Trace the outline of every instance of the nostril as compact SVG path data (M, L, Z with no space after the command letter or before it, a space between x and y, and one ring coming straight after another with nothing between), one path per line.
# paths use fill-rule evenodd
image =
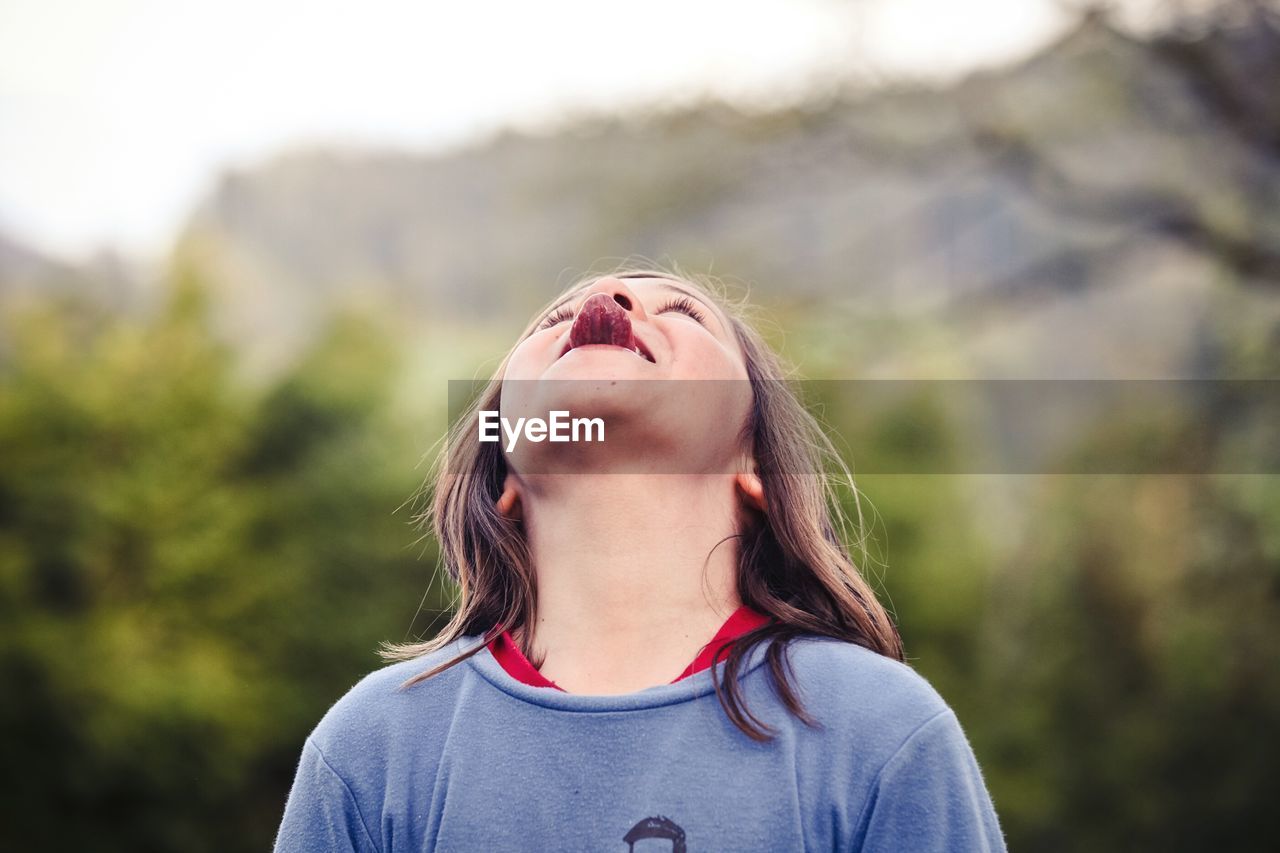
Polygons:
M624 294L615 294L613 297L616 302L625 310L631 310L631 302Z

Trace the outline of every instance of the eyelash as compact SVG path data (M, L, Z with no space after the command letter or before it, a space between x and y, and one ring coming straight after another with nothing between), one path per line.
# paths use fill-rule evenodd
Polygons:
M670 310L676 310L685 313L699 323L705 325L705 315L695 307L691 299L687 297L681 296L673 299L666 303L657 313L663 313Z
M686 314L701 324L705 325L705 314L697 308L689 297L680 296L673 299L662 306L656 313L660 314L672 310L679 311ZM539 331L546 329L572 318L575 314L569 307L562 307L547 317L538 327Z
M547 317L538 327L539 331L548 328L573 317L573 312L567 308L560 308Z

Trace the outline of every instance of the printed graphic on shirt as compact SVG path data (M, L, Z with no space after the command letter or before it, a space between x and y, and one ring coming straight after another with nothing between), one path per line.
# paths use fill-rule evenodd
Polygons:
M646 851L660 849L669 850L673 853L687 853L685 841L685 832L681 827L665 816L659 815L645 818L637 823L622 838L629 846L629 853L638 853L636 842L647 839L666 840L671 842L671 848L657 848L647 845L641 849Z

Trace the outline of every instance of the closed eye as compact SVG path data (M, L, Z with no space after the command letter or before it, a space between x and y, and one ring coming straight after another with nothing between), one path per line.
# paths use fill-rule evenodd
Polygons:
M570 319L574 316L574 312L568 307L562 307L546 317L538 327L537 332L546 329Z
M699 323L705 326L705 314L695 307L693 301L687 297L682 296L671 300L656 312L660 314L670 311L676 311L684 313L691 317Z

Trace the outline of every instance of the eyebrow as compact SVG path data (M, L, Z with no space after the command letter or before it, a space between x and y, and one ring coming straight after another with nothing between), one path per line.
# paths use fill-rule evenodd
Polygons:
M703 305L716 316L718 322L723 332L728 336L730 328L719 311L696 294L671 282L672 280L646 274L624 274L615 276L620 279L646 279L656 281L658 287L684 295L693 299ZM578 296L578 292L554 305L543 314L541 320L545 318Z

